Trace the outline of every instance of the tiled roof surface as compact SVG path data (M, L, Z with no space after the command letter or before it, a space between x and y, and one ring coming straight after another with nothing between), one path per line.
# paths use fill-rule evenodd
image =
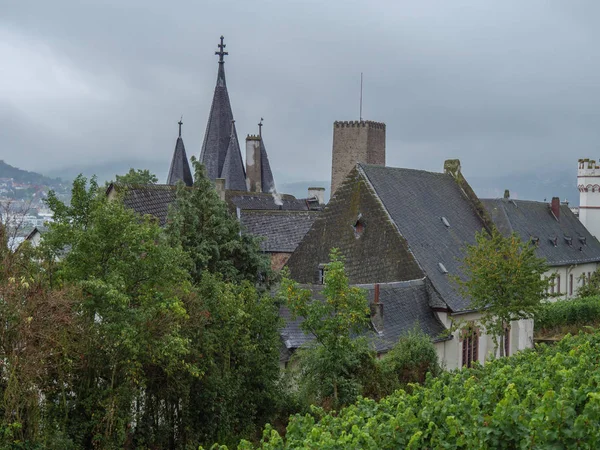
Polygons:
M225 188L234 190L243 191L247 190L245 172L235 128L233 125L230 140L227 150L225 160L220 177L225 179Z
M177 138L176 145L167 180L167 184L172 185L176 185L178 181L183 181L188 186L193 186L193 180L183 141L181 136Z
M380 284L380 301L383 305L383 328L379 334L371 330L365 332L369 337L378 352L386 352L392 348L401 336L417 326L435 341L444 340L445 327L437 318L429 305L429 300L425 280L413 280L405 282ZM291 319L290 311L284 306L280 308L280 315L285 321L285 325L280 332L283 341L287 350L293 350L313 340L312 336L304 334L300 327L303 318ZM374 295L374 285L360 285L366 290L369 303L373 303ZM322 299L321 292L323 286L305 286L313 292L313 298Z
M309 210L309 204L306 199L296 199L293 195L281 194L255 193L251 193L240 191L232 191L230 190L226 192L226 201L231 204L240 209L262 210L288 210L305 211Z
M144 215L151 215L159 219L159 223L162 227L166 222L167 217L170 204L175 202L176 196L176 187L171 185L144 185L142 186L125 186L117 190L124 190L123 202L125 206L132 209L138 213Z
M476 214L473 206L450 175L417 170L360 164L360 167L367 177L421 267L443 299L454 312L469 310L469 301L458 294L455 286L450 277L454 275L461 277L465 275L460 270L460 261L464 256L465 245L475 243L475 233L482 230L484 226L480 218ZM445 225L442 218L445 218L449 226Z
M269 161L263 139L261 138L260 144L261 158L261 188L263 192L270 192L275 190L275 184Z
M230 141L231 127L233 115L226 84L224 68L224 64L219 64L217 80L200 157L200 161L206 168L207 176L212 180L219 178L224 164L228 146Z
M507 199L483 199L482 201L492 217L498 228L503 234L507 235L514 231L519 235L524 242L539 238L536 252L537 256L545 258L550 266L557 266L595 262L600 261L600 242L592 236L567 205L560 205L559 221L555 218L548 203L542 202ZM571 238L571 246L565 237ZM556 237L556 247L553 241Z
M296 248L305 235L317 216L318 212L314 211L245 210L241 210L241 223L250 234L261 238L261 250L268 252L279 252L292 253Z

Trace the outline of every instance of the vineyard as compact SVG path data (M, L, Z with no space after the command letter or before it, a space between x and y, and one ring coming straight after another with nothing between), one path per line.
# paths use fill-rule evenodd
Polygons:
M379 402L363 399L335 414L324 414L315 409L315 415L293 416L288 425L285 438L267 425L259 448L266 449L341 449L352 448L375 449L524 449L573 448L594 449L600 447L600 333L565 338L555 346L543 347L489 363L485 366L444 374L437 378L428 380L425 386L412 386L409 393L401 390ZM247 449L254 448L249 442L242 442L238 448Z

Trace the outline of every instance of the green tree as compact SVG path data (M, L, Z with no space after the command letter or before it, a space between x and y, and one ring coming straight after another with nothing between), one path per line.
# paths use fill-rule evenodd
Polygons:
M323 299L314 299L310 290L302 289L285 274L281 284L280 293L291 312L293 318L302 317L301 330L315 337L315 341L305 348L298 350L298 363L301 388L316 401L325 404L330 398L333 407L337 408L354 400L361 391L360 373L373 364L375 354L370 348L365 337L356 336L365 330L369 321L369 310L365 292L358 288L349 286L344 266L343 258L337 249L333 249L330 254L330 263L326 265L324 285L322 292Z
M149 171L148 169L136 169L130 168L129 172L124 175L116 175L116 182L120 184L137 185L152 184L156 184L158 180L157 176Z
M600 296L600 271L596 269L591 275L589 280L584 272L579 278L580 281L583 280L582 286L577 289L577 293L578 297L582 298Z
M167 230L173 244L182 246L192 260L192 276L196 283L201 281L203 272L220 273L226 281L236 281L248 280L254 283L263 283L272 279L269 259L260 250L259 243L255 237L242 232L240 223L228 210L225 202L221 201L211 181L206 177L204 166L192 157L192 161L195 171L195 179L193 189L180 184L177 189L177 196L175 204L171 210Z
M108 201L93 180L87 189L85 177L77 177L73 187L73 201L68 207L51 195L48 202L55 214L55 222L50 224L40 247L42 255L46 255L46 271L55 286L73 286L81 290L82 298L78 306L77 327L85 331L78 344L78 363L75 367L64 414L68 415L66 429L74 441L87 448L121 448L132 433L132 424L139 422L140 405L151 403L153 394L144 387L154 378L163 379L178 372L197 373L195 366L185 361L190 349L188 340L182 336L181 329L187 318L185 302L193 294L188 272L189 260L179 247L170 245L159 226L153 221L141 218L118 201Z
M516 232L506 238L495 229L491 236L484 231L476 234L476 244L466 246L462 269L466 278L454 277L460 293L471 300L470 307L482 312L481 322L487 333L491 335L497 350L500 349L500 356L504 356L504 337L506 328L513 321L532 318L547 290L550 280L542 278L548 267L544 259L535 256L535 245L522 242Z

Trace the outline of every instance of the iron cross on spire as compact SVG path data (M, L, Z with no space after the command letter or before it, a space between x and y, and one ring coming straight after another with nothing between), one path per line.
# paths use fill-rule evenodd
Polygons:
M224 36L220 36L220 44L218 44L219 50L214 53L219 56L219 63L222 64L224 63L224 56L229 54L227 53L229 52L224 51L226 44L222 43L224 42Z
M181 116L179 123L178 121L179 129L179 137L181 137L181 128L183 123L182 120L183 116Z
M258 125L259 129L259 136L262 137L262 132L263 120L265 120L261 117L260 121Z

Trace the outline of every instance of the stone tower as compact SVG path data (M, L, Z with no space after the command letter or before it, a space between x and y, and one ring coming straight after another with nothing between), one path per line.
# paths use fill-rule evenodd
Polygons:
M346 176L354 167L359 162L368 164L372 164L385 166L385 139L386 125L382 122L362 121L334 121L333 133L332 168L331 197L337 188L342 182Z
M579 218L582 223L594 237L600 238L600 169L595 160L591 160L587 159L579 159L577 182L580 195Z

